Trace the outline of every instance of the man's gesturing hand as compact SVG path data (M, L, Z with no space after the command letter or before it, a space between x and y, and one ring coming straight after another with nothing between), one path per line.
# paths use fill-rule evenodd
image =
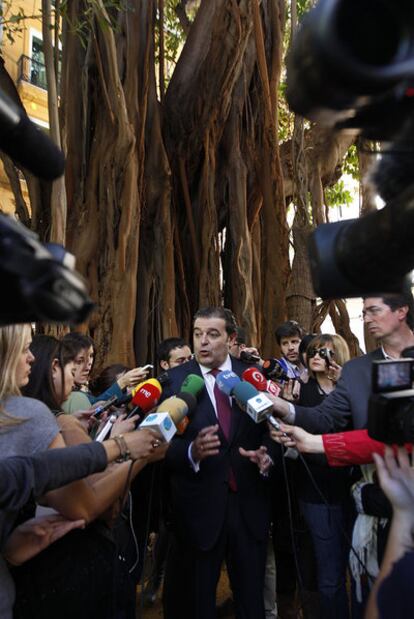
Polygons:
M217 455L219 452L220 441L217 434L219 428L218 424L206 427L201 430L198 434L192 445L191 455L195 462L199 462L210 456Z
M258 450L246 450L240 446L239 453L243 456L249 458L251 462L255 463L259 468L261 474L267 473L272 463L271 457L267 454L267 449L265 446L261 446Z

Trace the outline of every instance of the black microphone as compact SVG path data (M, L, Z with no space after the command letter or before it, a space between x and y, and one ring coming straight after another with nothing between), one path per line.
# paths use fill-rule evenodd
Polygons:
M62 152L45 133L36 124L31 121L24 110L16 105L5 93L0 91L0 149L19 164L35 175L46 180L53 180L63 175L65 160Z
M117 407L127 404L131 401L134 395L133 393L126 393L119 397L114 395L103 404L97 407L94 412L92 416L94 417L98 417L112 406Z

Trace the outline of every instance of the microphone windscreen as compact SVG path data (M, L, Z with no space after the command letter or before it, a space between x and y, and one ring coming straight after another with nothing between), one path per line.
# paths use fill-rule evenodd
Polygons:
M160 381L155 378L150 378L146 380L144 384L150 384L154 386L159 390L160 394L162 393L162 387Z
M144 412L151 410L157 403L161 394L161 388L149 382L154 379L150 379L143 384L134 394L132 400L132 404L140 408Z
M187 415L188 416L192 416L197 406L197 400L195 396L191 393L183 391L182 391L178 393L176 397L181 399L186 403L188 408Z
M253 385L257 389L260 391L267 391L267 382L265 376L256 368L251 367L245 370L242 375L242 379Z
M197 396L203 388L205 384L204 380L201 376L194 374L189 374L184 380L181 386L180 392L184 393L188 393Z
M25 113L21 112L20 117L20 122L14 126L9 128L3 128L0 122L0 149L2 150L15 161L35 175L46 180L53 180L63 175L65 161L63 153L45 133L31 121Z
M176 396L172 396L163 401L157 408L156 413L168 413L174 423L175 426L177 426L187 414L189 409L187 403L182 399Z
M239 377L233 371L229 370L224 370L226 371L219 372L216 377L216 383L220 390L229 396L232 395L233 390L236 385L241 382Z
M249 383L244 381L240 381L236 386L233 391L233 396L241 406L243 409L246 405L248 400L258 395L258 390Z
M264 361L262 368L263 373L266 378L270 378L273 373L274 370L277 365L277 359L273 358L269 358Z

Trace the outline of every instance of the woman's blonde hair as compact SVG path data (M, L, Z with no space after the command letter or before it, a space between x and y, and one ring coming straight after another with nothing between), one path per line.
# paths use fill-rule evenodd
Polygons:
M22 422L22 419L16 419L11 416L4 410L3 403L6 398L10 396L17 396L21 395L19 386L17 382L17 368L26 343L31 331L31 326L27 324L22 325L11 325L0 327L0 428L9 425L14 425Z
M346 362L350 360L350 353L348 345L344 338L337 334L321 334L313 338L309 343L307 349L307 353L312 348L321 348L325 347L327 343L330 343L334 352L334 361L342 367ZM308 370L310 375L313 376L313 371Z

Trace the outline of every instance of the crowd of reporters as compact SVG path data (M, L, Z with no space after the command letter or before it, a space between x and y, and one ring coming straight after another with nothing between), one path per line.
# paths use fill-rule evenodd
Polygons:
M1 359L0 378L1 505L2 541L0 604L2 617L101 617L131 619L135 616L136 586L140 581L150 531L156 533L154 569L143 593L148 604L153 603L160 587L170 544L168 475L162 474L159 466L145 466L163 459L169 445L152 426L134 431L148 410L154 410L170 370L193 359L189 345L182 338L169 338L158 347L159 381L148 378L151 366L131 369L117 363L91 378L95 352L91 338L73 332L60 339L44 335L33 335L30 325L13 325L0 328ZM277 584L268 562L264 604L266 617L276 617L276 591L279 617L362 617L374 576L386 577L393 567L391 558L398 558L411 538L412 474L405 451L398 451L399 468L381 443L366 436L366 411L356 415L351 393L356 392L361 410L367 405L370 372L361 373L361 360L350 361L347 344L338 334L306 335L298 324L290 320L275 331L281 359L262 360L256 348L247 345L242 329L237 328L227 352L246 363L242 378L266 394L273 406L268 431L275 441L283 445L282 460L272 461L268 472L273 496L271 552L276 556ZM412 299L394 296L364 300L365 321L381 345L381 355L393 359L414 342L411 320ZM385 550L392 507L403 524L404 537L391 526L391 549ZM363 383L363 398L356 383L346 386L354 364L359 363L354 379ZM381 493L371 464L374 457L387 498ZM378 611L374 596L367 611L372 618ZM346 586L350 550L352 586ZM380 605L387 606L386 589L382 584ZM106 440L95 440L106 427ZM273 416L281 417L280 429Z

